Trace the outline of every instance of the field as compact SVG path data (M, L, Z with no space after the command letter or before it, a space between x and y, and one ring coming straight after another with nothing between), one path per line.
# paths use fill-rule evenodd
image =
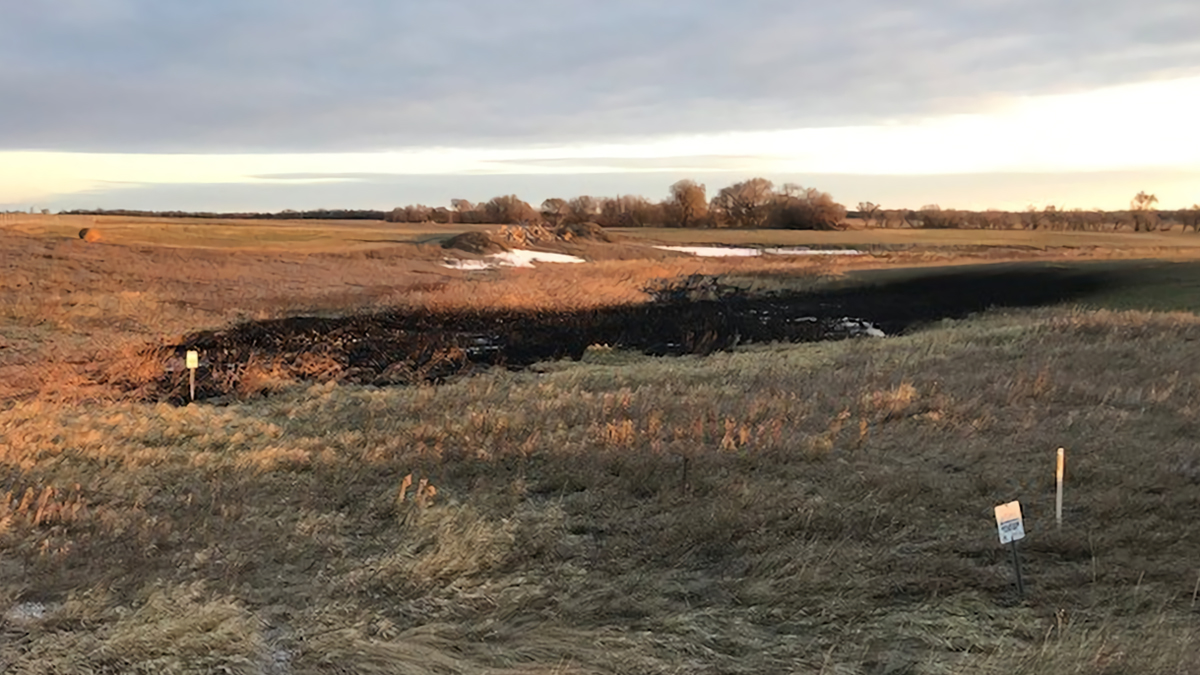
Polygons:
M45 236L72 238L84 227L100 229L107 243L129 246L143 245L256 252L329 253L392 248L397 244L429 244L466 230L495 229L488 225L387 223L378 221L246 220L183 218L160 219L112 216L30 216L7 214L11 222L0 221L9 230ZM947 252L977 249L981 247L1030 251L1055 250L1060 253L1083 251L1121 256L1154 251L1171 257L1200 255L1200 237L1177 231L1145 233L1056 231L992 230L863 229L860 224L847 230L833 231L648 228L615 229L616 233L634 242L785 246L861 247L878 250L914 248Z
M626 231L620 244L556 244L594 263L474 272L445 269L439 240L464 228L350 223L248 224L41 217L5 223L0 257L0 671L8 673L844 673L1200 673L1200 530L1200 459L1196 452L1200 324L1200 238L1190 234ZM975 263L1054 286L1039 303L987 302L994 308L914 321L887 339L745 344L707 356L657 357L596 344L579 359L544 362L522 370L495 369L435 385L377 387L340 382L336 373L304 379L262 363L234 397L177 407L148 396L166 358L147 346L176 344L193 332L283 317L388 310L563 312L646 302L650 280L716 274L753 292L788 291L896 299L896 289L964 288L956 268ZM698 259L645 247L646 242L858 246L870 254L851 258ZM1018 498L1024 507L1026 598L1016 596L1007 550L998 543L992 507ZM1060 446L1068 452L1064 523L1054 522L1054 456ZM102 231L98 244L78 240L80 226Z

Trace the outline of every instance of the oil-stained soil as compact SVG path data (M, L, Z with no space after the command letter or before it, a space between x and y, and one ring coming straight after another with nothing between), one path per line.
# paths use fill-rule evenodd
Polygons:
M522 368L541 361L582 357L588 345L601 344L657 355L707 354L747 343L819 341L876 334L896 335L945 318L959 318L993 307L1030 307L1070 301L1087 296L1112 282L1105 275L1040 265L999 265L980 268L908 273L890 281L888 274L809 292L753 296L722 286L718 279L695 277L666 283L647 291L656 299L644 304L574 312L477 311L473 312L392 311L332 318L300 317L244 323L225 330L192 334L173 348L179 365L187 350L199 350L202 361L196 375L197 400L222 396L238 391L250 368L274 369L292 377L382 385L444 380L484 367ZM161 379L156 398L182 404L188 397L187 375L178 367Z

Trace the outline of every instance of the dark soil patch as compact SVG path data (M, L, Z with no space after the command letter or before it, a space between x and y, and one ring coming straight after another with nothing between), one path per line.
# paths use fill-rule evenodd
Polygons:
M490 254L510 250L506 245L485 232L471 231L454 236L442 243L443 249L453 249L478 254Z
M1101 271L1090 273L1044 265L1002 265L980 268L933 271L900 278L810 292L749 296L726 288L710 278L691 278L657 288L656 302L576 312L477 311L473 312L393 311L333 318L299 317L240 324L224 331L197 333L172 347L181 358L187 350L199 350L203 363L197 373L197 399L230 394L251 364L280 369L289 376L381 385L440 380L487 366L521 368L537 362L565 358L579 359L590 344L605 344L655 355L707 354L742 344L778 341L801 342L861 336L869 322L891 336L930 322L967 315L994 307L1029 307L1078 300L1103 289L1112 281ZM187 394L186 375L177 371L162 378L158 397L182 404Z
M556 235L566 241L590 241L610 243L618 242L620 238L614 235L598 224L593 222L565 224L556 229Z

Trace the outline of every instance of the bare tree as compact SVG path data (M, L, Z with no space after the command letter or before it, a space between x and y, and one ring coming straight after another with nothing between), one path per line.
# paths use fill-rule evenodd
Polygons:
M514 195L495 197L485 204L482 209L488 222L496 224L515 224L525 222L534 222L539 220L539 213L531 206Z
M601 212L601 206L598 199L590 196L584 195L570 199L568 203L568 214L566 220L570 223L575 223L594 222Z
M907 226L906 213L905 209L880 209L878 216L882 227L887 228L901 228Z
M455 216L453 220L460 223L473 222L472 215L476 208L471 202L465 199L451 199L451 207L454 212Z
M857 209L864 220L867 227L873 226L881 210L880 206L874 203L867 201L857 203Z
M937 204L925 205L920 211L919 215L923 229L954 229L961 228L963 224L963 217L958 211L952 210L944 210Z
M1040 219L1037 207L1031 204L1027 206L1025 210L1020 215L1022 225L1025 229L1032 230L1037 230L1040 224Z
M1155 195L1140 191L1131 201L1131 207L1135 210L1147 210L1154 204L1158 203L1158 199Z
M1134 221L1134 227L1135 231L1151 231L1157 223L1157 213L1152 210L1152 206L1158 202L1158 198L1154 195L1141 191L1131 201L1132 217Z
M670 186L670 195L664 205L668 225L680 227L694 227L708 217L708 202L706 194L706 187L689 179L685 179L676 182Z
M723 188L713 200L710 208L715 211L732 226L747 228L761 228L770 216L771 208L775 196L772 182L763 178L754 178L749 180Z
M562 224L569 214L568 202L560 198L548 198L541 204L541 215L549 224L556 227Z
M1058 230L1064 229L1066 219L1064 211L1053 205L1046 205L1043 210L1043 217L1049 228L1049 229Z
M1005 212L994 209L988 209L982 214L983 226L988 229L996 230L1007 229L1009 222Z
M1193 230L1193 232L1200 233L1200 204L1194 204L1188 209L1179 210L1175 215L1176 220L1180 221L1183 232L1190 226Z
M600 200L600 213L598 217L598 223L605 227L643 227L662 226L664 221L663 206L651 202L642 196L623 195L612 198L605 198Z
M781 194L776 196L773 202L770 222L775 227L790 229L831 230L843 227L847 209L835 202L829 194L813 188L805 189L793 184L786 184Z
M431 220L432 213L432 209L427 206L418 204L405 207L406 218L405 222L414 223L422 223Z

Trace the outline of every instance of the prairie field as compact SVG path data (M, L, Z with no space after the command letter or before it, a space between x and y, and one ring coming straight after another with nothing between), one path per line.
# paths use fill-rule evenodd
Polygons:
M0 227L27 234L71 239L83 228L97 228L108 244L255 252L330 253L394 248L398 244L431 244L461 232L495 229L490 225L420 223L391 223L379 221L258 220L210 218L164 218L109 216L1 214ZM851 220L849 228L835 231L756 229L615 228L610 231L634 243L845 247L898 251L909 249L946 257L991 248L993 255L1046 252L1064 256L1090 254L1097 256L1125 257L1155 254L1161 257L1194 257L1200 255L1200 236L1176 230L1139 233L1038 230L910 229L864 228L860 222Z
M588 264L468 271L444 268L440 241L469 227L353 223L195 222L46 216L7 220L0 229L0 673L469 674L816 673L854 675L941 673L1200 673L1200 455L1197 445L1200 392L1200 237L1183 233L619 231L617 244L559 242L548 248L588 258ZM991 301L980 311L912 324L885 338L743 344L705 356L656 357L610 345L594 344L581 357L409 386L351 385L334 370L303 377L262 364L233 396L176 406L147 395L185 335L266 319L425 309L558 312L645 303L653 280L714 275L753 292L834 292L855 296L961 284L956 267L1050 271L1072 290L1035 305ZM699 258L647 247L648 243L862 247L864 256ZM1008 550L998 542L993 506L1020 499L1027 535L1019 544L1027 593L1017 594ZM1063 523L1055 523L1055 452L1067 451ZM77 238L82 226L102 233L95 244Z

